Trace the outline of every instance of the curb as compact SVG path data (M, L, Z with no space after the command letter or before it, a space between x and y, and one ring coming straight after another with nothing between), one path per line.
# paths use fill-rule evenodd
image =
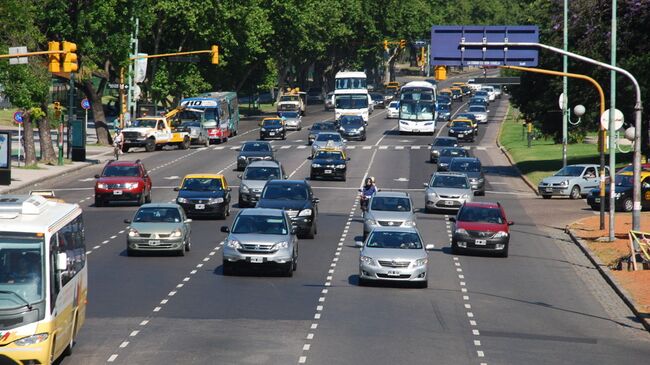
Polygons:
M600 260L591 250L583 240L575 236L570 228L567 226L564 231L580 249L595 267L610 286L637 317L646 330L650 332L650 316L640 312L637 308L634 300L630 294L622 287L618 283L611 273L609 268L604 264Z
M499 141L500 139L502 130L508 114L507 112L502 121L499 130L498 136L496 140L496 144L500 151L503 153L510 164L517 172L519 176L528 187L532 190L535 195L539 196L538 192L535 185L523 174L514 161L514 160L507 150L501 145ZM510 108L510 103L507 107Z

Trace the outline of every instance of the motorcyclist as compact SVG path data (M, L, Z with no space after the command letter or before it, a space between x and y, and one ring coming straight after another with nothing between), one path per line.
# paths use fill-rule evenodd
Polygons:
M368 202L374 195L377 191L377 189L373 182L372 178L368 177L365 181L364 186L360 189L361 195L360 205L363 212L367 211Z

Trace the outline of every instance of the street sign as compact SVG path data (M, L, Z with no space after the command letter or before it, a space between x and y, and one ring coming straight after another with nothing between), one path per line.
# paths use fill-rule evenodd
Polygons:
M514 48L485 46L481 47L460 47L460 42L479 42L483 43L494 42L526 42L537 43L539 39L539 28L535 26L432 26L431 31L431 65L463 66L491 66L512 65L528 67L538 66L538 50L534 47L518 47Z
M623 114L620 110L616 109L614 111L614 116L615 130L619 130L623 125L624 121L624 116ZM600 120L601 125L603 129L608 130L609 126L610 116L610 109L606 109L601 115Z
M81 107L85 110L87 110L91 108L91 106L89 100L87 98L83 98L81 102Z
M27 64L28 62L28 57L17 57L15 58L11 58L9 59L9 63L10 65L23 64ZM9 47L9 54L20 54L27 53L27 47L22 46L20 47Z
M22 112L20 111L16 111L13 115L13 120L18 124L22 124L23 120L22 116Z

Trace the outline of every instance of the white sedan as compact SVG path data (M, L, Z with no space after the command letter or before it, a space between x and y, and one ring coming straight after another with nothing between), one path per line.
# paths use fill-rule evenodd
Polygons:
M399 114L399 102L397 101L393 101L388 105L387 110L386 118L390 119L394 119L398 118Z

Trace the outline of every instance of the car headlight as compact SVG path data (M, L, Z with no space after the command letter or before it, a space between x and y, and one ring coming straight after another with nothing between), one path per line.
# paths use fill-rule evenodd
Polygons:
M315 135L310 134L308 137L310 139L315 139Z
M423 258L416 260L413 264L414 268L415 267L425 266L428 262L428 258Z
M461 199L468 199L471 197L467 194L463 194L461 197Z
M103 183L98 183L97 186L98 189L107 189L107 184Z
M310 216L312 214L312 210L310 209L305 209L299 212L298 216Z
M289 243L286 241L276 242L272 247L272 250L276 250L280 249L287 248L289 247Z
M223 203L224 201L224 199L220 197L218 198L210 198L208 201L208 203L213 204Z
M47 340L49 334L45 333L40 333L14 341L14 344L18 346L27 346L37 344Z
M181 197L177 197L177 202L180 203L189 203L189 200L185 198Z
M238 156L238 159L240 160L244 160L247 158L244 156Z
M230 248L237 249L241 249L242 247L239 241L235 239L228 239L226 243L226 246Z
M493 237L494 238L500 238L507 237L508 235L508 233L504 231L500 231L496 233Z
M273 158L273 156L264 156L263 159L266 160L272 160Z
M361 132L361 130L362 132L365 128L362 126L358 128L357 131Z
M132 228L130 228L129 231L128 236L131 237L139 237L139 233L136 229Z
M147 135L148 134L144 132L140 132L139 135L141 137L146 137Z
M262 127L261 129L260 127L260 131L265 132L266 130L266 129Z
M374 265L374 259L370 258L372 257L365 256L361 255L363 256L360 256L360 262L367 265Z
M455 234L462 235L467 235L468 233L465 229L461 228L458 228L455 230Z
M133 189L138 187L138 183L136 182L133 182L129 183L125 183L125 188L128 189Z
M483 178L479 178L476 180L480 183L484 182L486 180Z
M569 180L565 180L561 182L560 185L564 186L568 186L569 184Z
M314 168L318 168L322 167L322 165L317 163L313 163L312 166Z
M405 221L403 224L403 226L408 227L414 227L416 226L416 222L414 221Z
M377 225L377 224L376 220L375 220L371 218L368 218L364 221L369 225Z
M241 184L240 189L241 192L244 193L249 193L250 189L249 187L243 184Z
M182 232L180 228L177 228L171 232L170 237L180 237L182 236Z
M339 164L334 167L340 169L346 168L346 165L344 164Z
M436 198L437 196L438 195L434 192L432 192L428 194L428 197L431 198Z
M431 153L434 155L439 155L440 151L439 153L439 150L431 150Z

